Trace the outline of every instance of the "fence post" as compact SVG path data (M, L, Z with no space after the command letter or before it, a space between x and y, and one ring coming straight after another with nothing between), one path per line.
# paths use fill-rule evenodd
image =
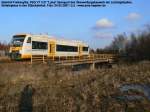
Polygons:
M43 63L45 63L44 56L44 52L43 55Z
M59 57L59 63L60 61L60 55Z
M91 64L90 68L91 70L95 70L95 64L94 60Z
M53 54L53 59L52 59L54 62L54 56Z
M32 63L32 52L31 54L31 65Z

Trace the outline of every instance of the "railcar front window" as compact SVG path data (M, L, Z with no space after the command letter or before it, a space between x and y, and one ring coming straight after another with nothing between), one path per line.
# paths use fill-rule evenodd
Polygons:
M11 43L13 47L21 47L23 44L25 37L26 36L14 36Z

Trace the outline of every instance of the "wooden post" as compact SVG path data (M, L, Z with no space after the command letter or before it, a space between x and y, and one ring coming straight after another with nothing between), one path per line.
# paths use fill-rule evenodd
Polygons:
M95 69L95 62L91 63L90 69L93 70Z
M32 52L31 54L31 65L32 63Z
M44 53L43 56L43 63L45 63L44 57Z
M60 61L60 55L59 57L59 63Z
M54 56L53 54L53 59L52 59L54 62Z

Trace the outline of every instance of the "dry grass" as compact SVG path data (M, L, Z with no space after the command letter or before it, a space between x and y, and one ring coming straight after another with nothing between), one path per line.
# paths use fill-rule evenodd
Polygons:
M142 63L130 65L121 65L117 67L109 69L99 69L92 71L88 70L84 70L72 72L71 70L62 69L57 71L54 66L40 65L42 64L36 65L28 65L16 64L1 64L0 67L1 72L0 73L0 109L4 108L2 107L7 107L6 110L9 111L8 105L14 105L18 106L20 99L21 92L26 85L31 84L35 91L33 97L33 111L36 112L79 112L77 111L84 112L106 112L106 107L108 112L121 112L125 105L120 104L115 100L108 100L109 96L116 93L120 85L130 83L150 83L150 63ZM18 111L16 107L14 110L12 109L14 112ZM107 105L109 101L109 106Z
M6 56L0 56L0 64L2 62L6 62L10 61L10 58Z

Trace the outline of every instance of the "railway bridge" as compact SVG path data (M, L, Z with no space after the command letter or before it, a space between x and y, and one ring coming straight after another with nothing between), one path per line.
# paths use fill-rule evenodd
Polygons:
M95 69L96 65L99 64L111 65L115 63L117 61L118 57L116 54L91 54L87 56L65 56L61 57L63 56L59 57L49 56L49 57L45 55L32 55L31 58L31 64L38 62L43 63L54 63L58 65L69 66L85 65L89 65L91 69Z

